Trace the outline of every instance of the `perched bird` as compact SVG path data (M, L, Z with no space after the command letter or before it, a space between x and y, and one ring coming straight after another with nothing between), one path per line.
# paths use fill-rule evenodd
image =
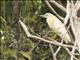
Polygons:
M46 18L47 24L48 24L51 29L52 27L52 31L53 29L56 33L57 34L61 37L61 39L67 43L71 42L70 36L69 35L64 25L57 17L50 13L47 13L43 15L39 15L42 17Z

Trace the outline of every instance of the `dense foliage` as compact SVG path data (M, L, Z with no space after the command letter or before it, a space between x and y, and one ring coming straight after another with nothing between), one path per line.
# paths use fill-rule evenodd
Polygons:
M4 0L1 0L0 5L1 9L0 14L0 27L1 25L0 30L0 60L53 60L53 58L52 53L50 49L49 44L39 40L32 38L27 37L25 33L19 23L16 22L19 20L19 19L23 21L28 27L31 34L47 39L52 39L57 40L55 39L60 39L60 37L56 35L56 33L50 29L46 23L45 19L44 19L38 16L47 12L51 12L52 14L52 12L47 6L43 0L42 1L40 0L25 0L18 2L17 1L15 2L7 0L8 1ZM69 56L67 52L64 48L61 48L61 49L57 56L58 60L68 60L69 58ZM64 18L65 14L65 13L61 11L54 6L53 6L59 14L61 14ZM64 8L66 3L65 0L61 2L59 1L61 0L58 1L58 2L64 5ZM56 48L59 46L51 45L54 51L56 51ZM16 9L16 4L21 7L18 7ZM20 4L18 4L19 2ZM16 13L17 12L19 13Z

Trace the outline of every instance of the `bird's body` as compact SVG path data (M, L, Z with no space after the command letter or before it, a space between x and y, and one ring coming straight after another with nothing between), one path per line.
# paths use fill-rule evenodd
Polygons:
M70 37L64 25L57 17L50 13L46 13L46 14L42 16L48 19L46 19L46 20L50 28L54 30L55 32L56 30L56 32L62 39L63 40L67 43L71 41Z

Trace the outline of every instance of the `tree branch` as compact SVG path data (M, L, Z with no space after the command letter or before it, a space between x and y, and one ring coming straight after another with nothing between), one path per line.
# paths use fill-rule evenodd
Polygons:
M59 46L72 48L74 46L70 45L66 45L55 41L54 42L40 37L30 34L29 30L28 32L28 28L20 19L19 21L20 23L25 32L28 37L37 39L38 41L38 39L47 43L52 44ZM76 48L77 48L77 47L76 46Z
M45 0L45 2L47 5L57 17L63 21L64 21L64 18L62 17L55 11L47 0Z
M63 11L66 12L66 8L61 5L54 0L50 0L49 2L53 4L59 8Z

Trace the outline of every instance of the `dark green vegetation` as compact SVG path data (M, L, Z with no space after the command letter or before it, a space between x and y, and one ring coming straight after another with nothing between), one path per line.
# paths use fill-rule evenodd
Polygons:
M51 12L52 14L52 12L47 6L43 0L42 1L40 0L41 1L37 0L29 0L17 1L1 0L0 3L0 9L1 7L0 14L0 60L53 60L53 58L52 53L50 49L49 44L39 40L32 38L27 37L19 22L18 21L19 19L23 21L28 27L31 34L47 39L50 39L51 38L55 40L58 39L59 39L61 38L57 36L54 31L51 30L46 23L45 19L39 17L39 15L43 14L47 12ZM57 56L58 60L68 60L69 58L69 56L67 52L63 47L58 54ZM56 10L57 12L63 16L65 15L64 11L63 13L59 11L61 9L57 9L55 8L57 7L53 6ZM52 48L54 49L54 53L55 52L58 46L52 45ZM66 2L65 1L60 2L60 0L58 2L62 3L65 7Z

